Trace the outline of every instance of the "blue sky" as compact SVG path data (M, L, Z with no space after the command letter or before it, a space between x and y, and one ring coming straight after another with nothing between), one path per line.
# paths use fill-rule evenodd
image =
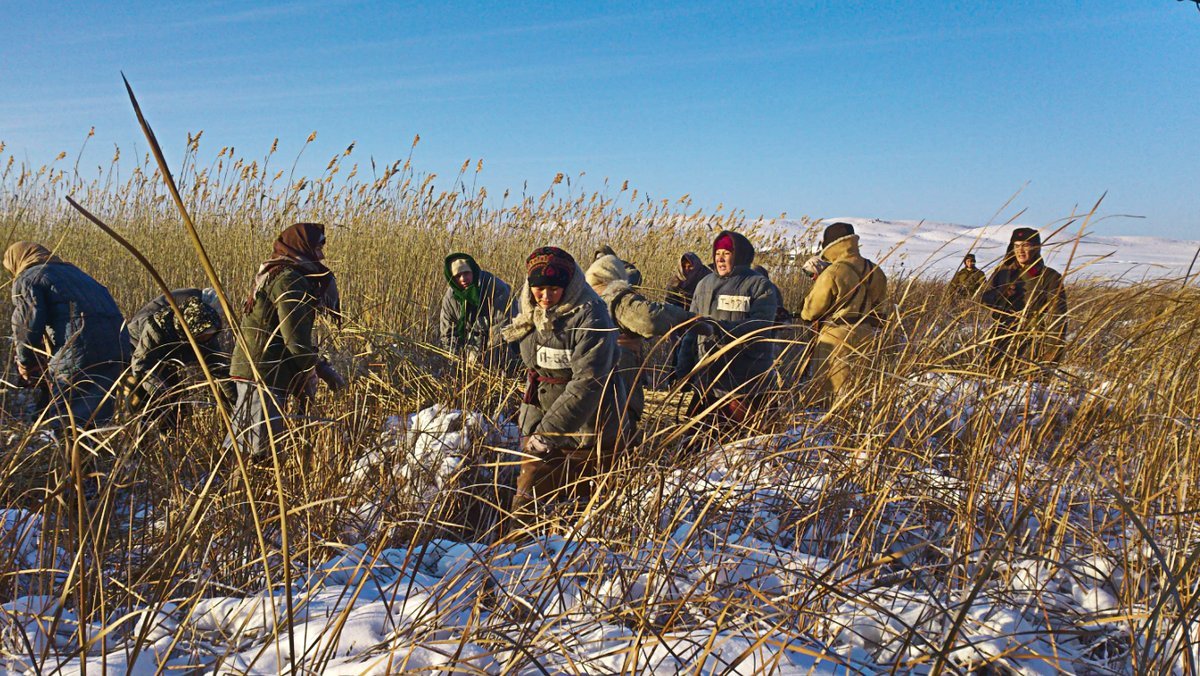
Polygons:
M1027 2L944 2L448 3L443 6L338 1L54 4L5 0L0 37L0 139L19 157L39 166L61 151L75 153L91 125L97 128L83 165L107 164L113 146L144 149L119 78L124 69L171 161L182 153L186 132L204 129L203 157L228 144L249 158L263 155L277 136L283 158L294 154L312 130L320 134L300 166L314 173L353 141L358 162L402 160L415 133L422 137L413 161L418 170L452 177L466 158L484 158L482 181L497 198L505 188L543 190L556 173L585 173L584 189L625 181L656 198L690 194L699 205L742 208L752 215L856 216L984 224L1019 190L999 221L1027 208L1020 221L1042 225L1091 206L1107 190L1098 232L1200 238L1200 14L1192 3L1172 0Z

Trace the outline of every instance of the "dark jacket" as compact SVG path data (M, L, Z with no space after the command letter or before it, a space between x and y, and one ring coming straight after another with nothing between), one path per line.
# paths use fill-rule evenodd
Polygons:
M235 345L230 371L233 378L253 380L252 363L258 368L267 386L287 392L296 392L303 383L303 379L318 364L318 353L314 342L313 329L318 303L318 285L294 267L280 267L255 295L251 311L242 318L240 327L248 352Z
M665 299L667 303L686 309L690 307L693 293L700 280L712 272L710 268L702 262L695 253L687 252L680 257L680 261L674 276L667 286ZM692 268L690 272L684 272L683 264L685 260L691 262Z
M14 279L12 290L13 314L12 319L13 337L17 361L31 367L45 358L34 352L48 349L51 354L46 370L60 378L70 379L95 367L103 365L118 370L129 361L130 346L122 315L107 289L74 265L62 262L52 262L30 266Z
M184 335L178 331L166 296L162 295L143 306L129 321L127 325L132 347L131 370L136 374L148 373L165 360L174 360L186 364L197 364L196 356ZM219 338L198 345L209 369L218 377L228 376L229 354L221 348ZM170 293L178 306L190 299L202 299L201 289L187 288L174 290Z
M968 269L964 267L957 271L949 283L949 291L953 294L960 297L973 298L987 286L987 278L984 272L978 268Z
M1040 259L1026 270L1014 261L1007 262L996 269L982 297L983 302L990 308L995 319L998 339L994 346L1015 356L1040 361L1058 361L1065 343L1068 305L1062 275L1057 271L1048 267ZM1014 337L1018 340L1009 342Z
M537 306L526 283L520 294L520 313L502 333L506 341L519 341L521 357L529 371L531 389L520 409L520 428L524 436L540 435L553 447L569 453L576 451L591 452L598 445L608 451L619 449L630 431L621 429L619 414L625 407L626 395L621 379L614 373L618 358L617 331L604 302L586 283L583 271L577 268L559 304L546 311Z
M511 289L509 285L491 273L481 269L472 257L466 254L453 254L445 259L444 274L449 285L442 299L439 317L439 338L443 347L455 353L470 348L482 352L492 346L491 338L493 330L499 330L509 322L511 309ZM459 290L450 270L452 262L458 259L465 260L472 269L475 281L472 286L477 288L479 303L465 302L460 298L465 290Z
M739 233L724 231L717 236L731 235L734 241L734 267L727 275L721 276L716 271L700 280L696 287L691 306L691 312L714 319L718 326L713 335L698 338L699 352L702 359L741 339L738 346L727 352L715 363L708 366L706 371L718 380L706 379L720 391L732 391L770 371L776 354L775 346L768 341L770 334L765 332L743 339L751 334L774 326L778 304L775 290L769 280L751 269L755 252L749 240Z

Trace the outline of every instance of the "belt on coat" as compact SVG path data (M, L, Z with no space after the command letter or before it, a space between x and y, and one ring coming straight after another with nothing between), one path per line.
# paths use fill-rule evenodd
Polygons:
M570 378L560 378L540 375L534 369L527 369L527 384L522 403L535 405L540 407L540 403L537 389L539 384L543 383L548 384L565 385L570 382Z

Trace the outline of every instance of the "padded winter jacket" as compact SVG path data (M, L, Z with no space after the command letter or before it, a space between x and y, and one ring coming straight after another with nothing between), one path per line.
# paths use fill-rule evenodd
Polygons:
M721 391L745 390L744 385L770 371L776 355L775 345L769 341L772 332L762 330L773 328L778 306L775 289L769 280L751 269L755 252L748 239L738 233L726 231L719 234L717 238L728 235L734 239L733 268L725 277L714 271L697 283L690 311L714 320L718 326L712 335L698 338L699 355L702 359L737 341L735 346L707 368L708 378L706 385Z
M804 303L801 316L804 321L819 321L822 325L833 324L874 327L887 317L887 282L885 274L872 262L862 257L859 250L859 235L850 235L832 243L822 251L822 258L831 263L816 279Z
M510 320L511 302L511 287L501 279L480 268L473 258L465 254L457 254L446 258L444 273L451 287L446 290L442 300L439 317L439 335L441 346L454 353L469 348L483 352L492 346L492 331L502 329ZM455 295L456 284L450 272L450 264L457 259L463 259L471 266L479 292L480 303L476 305L460 301ZM462 323L461 333L459 329L460 319Z
M1040 260L1030 268L1024 269L1014 262L997 268L981 298L990 309L996 321L997 347L1018 356L1038 361L1058 361L1066 341L1068 305L1062 275L1057 271L1047 267ZM1008 344L1009 337L1017 338L1016 343Z
M129 338L124 326L124 320L114 300L106 288L74 265L62 262L51 262L29 266L14 279L12 290L13 313L12 318L13 338L17 361L29 368L45 360L44 351L50 352L47 370L58 378L71 380L97 366L122 368L128 363L130 352Z
M979 294L986 286L988 281L984 272L977 268L972 269L962 268L956 272L949 283L949 291L956 296L972 298Z
M287 392L297 392L308 374L318 364L318 352L314 343L313 329L318 303L316 284L294 267L281 267L256 294L251 311L242 318L240 328L248 351L243 351L240 345L235 345L230 371L233 377L245 380L253 380L252 362L257 367L268 387Z
M552 448L560 449L569 454L574 452L591 453L598 447L607 452L619 450L630 431L622 431L618 413L625 408L626 392L614 370L617 363L617 332L603 300L586 284L583 272L577 267L560 303L546 311L538 307L526 282L520 294L520 313L502 333L506 341L519 343L521 358L529 372L529 389L520 411L520 427L524 436L542 436Z

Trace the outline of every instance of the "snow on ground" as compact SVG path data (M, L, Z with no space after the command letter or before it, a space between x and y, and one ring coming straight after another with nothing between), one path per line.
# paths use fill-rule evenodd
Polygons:
M286 673L296 662L305 673L350 674L437 670L444 673L675 673L700 667L703 673L833 674L932 671L939 654L958 670L990 665L994 673L1035 674L1121 670L1147 609L1117 604L1128 585L1153 584L1124 573L1135 532L1122 529L1120 514L1092 481L1071 481L1070 470L1033 460L1017 466L998 460L983 491L972 495L952 469L927 463L891 467L885 458L845 452L811 420L799 419L791 432L708 449L700 466L658 474L631 473L630 533L620 539L598 538L588 522L500 545L434 540L404 548L340 547L328 561L300 575L289 606L284 592L206 598L149 609L113 609L112 630L86 649L86 669L148 674L191 667L219 673ZM984 395L977 381L932 375L909 383L915 408L926 417L966 410L1008 426L1048 424L1092 395L1024 383ZM0 669L30 673L58 664L63 674L80 673L76 616L55 597L25 596L0 606ZM390 421L389 437L411 448L420 462L411 490L428 498L453 477L474 434L511 442L511 430L489 428L482 416L437 407ZM19 543L19 557L37 556L40 523L10 510L0 537ZM848 468L873 462L893 498L883 505L868 503ZM949 514L968 508L1003 526L965 535L951 527ZM47 664L29 657L48 651ZM1044 546L1050 524L1055 545ZM953 548L967 553L951 563ZM948 426L952 435L970 422Z
M976 253L980 267L990 270L1002 259L1011 231L1018 225L995 225L976 227L927 221L898 221L858 218L826 218L821 225L841 221L852 223L860 237L863 254L877 261L890 273L903 271L946 277L958 269L963 255L970 251ZM1140 236L1105 236L1086 234L1076 242L1079 228L1077 224L1050 237L1055 228L1039 227L1045 242L1044 253L1051 266L1077 277L1096 277L1127 282L1184 276L1200 246L1200 242ZM782 236L804 238L809 244L819 240L821 228L811 229L801 221L777 220L762 224L764 231Z

